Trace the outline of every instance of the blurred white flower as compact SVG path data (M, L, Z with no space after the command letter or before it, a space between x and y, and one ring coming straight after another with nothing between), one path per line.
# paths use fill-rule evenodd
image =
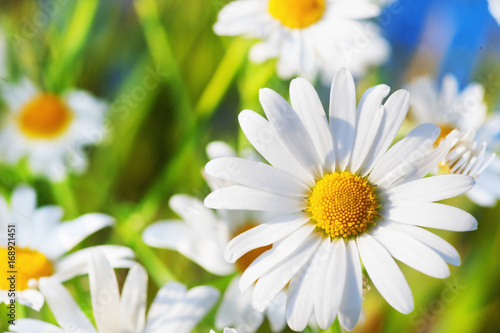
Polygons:
M103 129L104 115L108 108L107 104L95 98L86 92L77 90L68 92L60 96L39 90L28 79L24 79L18 84L0 83L0 94L7 109L0 121L0 160L13 164L26 157L30 167L34 173L44 175L53 180L60 180L65 177L69 170L80 172L86 170L87 162L82 147L96 143L104 136Z
M237 329L227 328L228 327L224 328L223 333L240 333L236 330ZM210 333L217 333L213 330L210 330Z
M184 221L172 220L161 221L151 225L144 231L143 238L146 244L156 247L176 250L192 260L210 272L217 275L229 275L237 272L225 292L215 318L217 328L221 329L227 326L235 327L241 333L255 332L260 326L264 319L264 315L252 308L252 290L242 293L238 287L240 274L262 253L270 247L264 247L253 251L234 264L227 263L224 259L224 249L231 238L255 226L271 219L272 214L238 211L212 210L205 207L200 200L186 195L174 195L170 201L170 206ZM286 294L281 294L264 312L269 319L273 331L281 331L285 325L285 311ZM210 160L219 157L236 156L235 150L223 142L213 142L206 147ZM218 188L221 182L217 179L210 177L206 180L213 189Z
M456 250L447 242L422 227L459 231L475 230L478 222L469 213L454 207L433 202L467 192L474 184L473 178L463 175L445 175L422 178L444 158L451 147L456 131L449 135L438 148L431 149L440 132L436 125L426 124L417 127L403 139L390 147L408 111L409 95L405 90L396 91L383 103L391 90L387 85L380 85L366 90L357 107L354 80L348 71L342 69L332 82L328 116L313 86L305 79L293 79L290 86L291 105L273 90L265 89L260 90L260 98L267 120L248 109L239 114L240 125L247 138L270 164L236 158L221 158L210 161L205 170L210 176L223 179L229 185L212 192L204 201L209 208L278 212L289 212L240 234L231 240L225 250L225 259L234 262L253 249L273 245L270 249L253 261L240 278L240 289L244 290L253 285L253 306L258 310L264 310L279 292L288 285L286 312L287 322L291 329L302 332L313 316L321 329L327 329L338 318L342 327L351 331L358 323L361 311L363 290L361 260L372 283L392 307L405 315L413 310L413 296L407 281L393 258L432 277L447 278L450 272L447 264L460 265L460 259Z
M277 71L282 78L288 78L298 75L313 79L318 73L328 85L334 75L341 67L346 67L356 76L362 76L369 67L381 64L388 58L390 47L386 40L381 36L379 26L367 20L379 15L381 4L373 0L237 0L228 4L220 11L214 30L217 34L230 36L241 35L262 40L251 48L250 57L254 62L262 62L271 58L278 58Z
M500 25L500 0L488 0L489 8L490 11L492 15L497 21Z
M470 175L476 179L476 186L465 194L475 203L484 206L493 206L500 197L500 173L498 167L500 161L491 150L498 147L498 139L494 139L499 132L498 126L500 118L496 116L487 117L487 107L483 100L484 89L479 83L470 83L460 92L458 82L454 76L448 75L444 77L440 90L430 78L422 77L417 79L408 86L411 96L412 115L417 124L431 122L437 124L441 129L441 134L438 141L444 138L454 129L458 129L460 133L456 139L450 152L440 164L439 172L443 173L462 174Z
M18 319L15 325L10 325L10 330L22 333L44 332L51 333L67 333L78 332L95 333L124 332L147 333L189 333L213 306L219 297L219 292L214 287L200 286L187 291L185 286L176 282L167 283L159 290L146 316L147 274L140 264L135 264L129 271L120 296L118 283L114 271L105 256L98 250L93 250L90 258L89 279L93 313L97 330L83 312L67 290L56 280L52 278L43 278L40 282L40 288L60 327L36 319Z
M38 280L43 277L51 277L62 282L77 276L88 274L88 260L90 256L90 249L83 249L70 254L67 253L88 236L103 228L113 224L113 218L105 214L93 213L83 215L71 221L61 222L63 211L59 206L47 206L36 208L36 195L33 189L26 187L18 187L13 193L10 208L4 198L0 196L0 254L4 260L0 261L0 268L1 272L16 271L16 293L17 301L36 310L40 309L44 301L42 294L38 290ZM108 245L98 246L110 261L113 267L130 267L133 263L134 253L127 247ZM0 302L8 303L12 297L9 293L11 283L3 277L0 281ZM14 269L8 266L7 255L10 250L8 238L15 238L15 258ZM11 237L4 233L9 225L15 225L15 235Z

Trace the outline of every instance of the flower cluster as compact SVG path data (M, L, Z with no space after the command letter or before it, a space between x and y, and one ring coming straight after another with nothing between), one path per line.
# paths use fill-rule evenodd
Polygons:
M92 18L107 5L92 1L75 5L75 12L91 16L73 16L66 38L56 30L63 20L48 29L57 36L51 44L46 68L21 51L30 43L13 44L0 35L0 101L0 303L18 306L20 317L11 311L10 332L165 333L211 332L238 333L330 330L337 332L359 329L372 313L364 304L371 302L407 315L416 309L412 290L419 282L401 263L432 278L449 279L461 263L459 251L467 254L468 232L478 229L477 210L491 212L500 197L499 115L489 109L495 86L461 80L456 75L397 77L392 85L406 88L393 91L385 82L384 65L400 46L381 30L390 23L382 18L403 12L399 1L365 0L235 0L221 6L209 35L224 43L231 36L242 44L231 44L209 82L186 87L192 72L204 76L201 58L188 69L175 57L193 49L198 40L185 49L170 47L169 31L159 14L162 6L151 0L138 0L129 8L140 21L148 53L143 59L168 66L169 96L161 96L149 82L151 67L136 69L123 87L135 86L111 103L98 96L115 91L113 74L109 90L86 84L87 76L95 75L92 66L79 66L78 55L92 54L83 50L88 35L101 28ZM141 135L155 141L159 132L169 132L168 150L177 141L170 157L159 156L141 140ZM239 123L238 138L197 142L236 119ZM235 101L222 98L237 90L242 107L261 105L262 111L243 110L236 116L226 109ZM154 98L163 106L166 98L176 111L163 115L153 112ZM149 181L156 159L167 163L156 182ZM492 16L499 20L500 1L488 0ZM41 72L40 78L24 67L25 60ZM43 8L45 13L63 11L59 4ZM201 86L207 86L196 102L190 101ZM386 302L367 292L375 288ZM221 110L220 122L212 119L216 110ZM160 122L166 129L148 131Z

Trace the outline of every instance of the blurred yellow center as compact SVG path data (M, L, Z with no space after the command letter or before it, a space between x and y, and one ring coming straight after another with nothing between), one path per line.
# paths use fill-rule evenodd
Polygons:
M377 214L377 197L372 186L364 179L356 175L349 172L334 172L326 175L320 180L316 184L309 199L309 206L307 210L312 213L312 218L316 223L317 227L323 229L325 233L332 237L342 237L353 236L366 231L368 226L373 223L375 215Z
M436 140L436 145L438 144L448 136L455 128L449 125L445 124L439 126L441 130L441 131L437 139Z
M242 273L250 266L250 264L262 254L273 247L269 245L263 247L257 248L248 252L237 260L235 264L238 271ZM239 229L238 229L234 235L234 237L247 231L258 225L257 223L251 222L244 225Z
M18 116L18 123L21 130L26 136L36 139L50 139L58 136L63 133L71 121L72 115L69 109L58 96L51 94L40 94L25 105Z
M277 19L285 26L292 28L305 28L315 23L321 19L325 10L325 0L269 0L269 12L273 17Z
M7 259L12 255L7 248L0 247L0 270L2 273L2 277L0 280L0 290L11 290L11 281L6 278L8 278L15 273L7 273L10 271L18 271L15 274L15 290L20 291L28 289L28 282L32 279L37 279L44 277L51 276L54 271L52 264L41 252L27 248L16 248L14 263L9 263L10 259Z

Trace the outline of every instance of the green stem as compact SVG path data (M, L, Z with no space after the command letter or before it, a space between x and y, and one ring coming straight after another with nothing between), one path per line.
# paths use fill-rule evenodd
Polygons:
M58 182L51 182L52 193L56 201L59 205L63 207L65 215L65 218L69 219L76 218L79 213L77 202L72 189L69 183L69 179L67 177L65 180Z
M88 0L77 2L72 18L71 22L68 27L61 32L60 36L62 40L58 46L57 51L60 56L56 56L53 61L48 74L52 90L60 90L66 87L67 81L63 81L72 76L67 74L75 71L68 70L74 67L75 61L78 55L81 51L86 41L96 14L99 3L99 0Z
M177 179L177 175L182 171L187 159L191 157L189 152L195 147L200 135L200 129L206 126L208 122L214 114L217 108L246 58L246 51L250 44L236 39L228 48L226 54L221 61L211 80L207 85L205 90L202 94L198 103L196 113L198 116L197 120L185 131L182 137L179 141L180 143L174 155L161 171L158 177L139 205L141 213L146 223L153 219L157 208L164 199L166 192ZM242 50L243 45L247 46Z
M175 108L178 123L185 129L192 123L193 113L189 95L178 64L173 52L168 34L161 22L158 6L155 0L135 0L134 5L142 26L148 47L150 53L154 61L160 68L161 72L168 73L168 80L172 83L171 87L173 94L177 100L175 104L179 106Z

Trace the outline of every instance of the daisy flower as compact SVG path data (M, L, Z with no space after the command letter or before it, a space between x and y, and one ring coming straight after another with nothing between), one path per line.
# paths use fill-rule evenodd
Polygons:
M129 271L120 296L118 283L112 267L104 255L98 251L93 251L90 259L89 278L91 298L93 313L97 330L79 307L70 294L59 281L49 278L45 278L40 281L40 289L45 296L55 318L60 327L35 319L18 319L15 325L10 325L10 330L22 333L42 332L59 333L81 332L90 333L128 332L145 333L188 333L195 327L198 322L212 307L219 297L219 292L214 287L200 286L187 291L185 286L176 282L167 283L159 290L146 316L147 274L140 264L135 264Z
M432 122L441 127L441 133L438 142L449 134L454 129L460 130L460 134L456 139L450 152L439 164L439 173L465 174L476 178L476 184L473 189L467 192L467 196L475 203L484 206L493 206L500 197L500 170L498 166L500 162L494 153L489 152L487 148L489 143L494 143L494 135L498 134L498 126L495 131L491 131L491 124L498 125L499 121L498 117L486 117L487 108L483 100L484 90L479 83L471 83L460 92L458 88L458 83L455 77L448 75L443 79L440 91L428 77L419 78L408 87L412 95L411 102L412 114L418 124Z
M65 176L69 169L79 172L85 170L87 163L82 147L87 145L96 143L102 135L104 115L108 105L83 91L69 91L62 95L58 95L40 90L27 79L23 79L19 84L9 84L4 82L0 84L0 94L5 103L6 111L0 123L0 155L2 159L11 164L16 163L25 156L32 171L37 174L42 174L54 180L59 180Z
M11 209L4 198L0 196L0 255L4 258L8 258L9 246L15 246L15 268L9 267L7 259L0 261L0 268L1 272L17 271L16 276L15 294L17 301L38 311L44 303L43 295L37 290L39 278L50 276L57 280L62 282L77 276L87 274L90 249L83 249L70 254L67 253L88 236L103 228L113 224L113 218L107 215L96 213L85 214L71 221L61 222L63 211L59 206L47 206L36 208L36 195L33 189L26 187L18 187L14 192L11 199ZM115 267L130 267L133 262L129 259L135 256L130 249L122 246L106 245L99 247ZM12 284L6 279L0 279L0 302L9 303L12 295L8 295ZM15 245L8 241L7 232L7 225L15 225L15 231L14 240Z
M153 224L144 231L143 238L144 242L151 246L176 250L195 262L211 273L223 276L230 275L236 272L225 292L221 303L216 314L215 322L218 330L228 326L236 327L241 333L254 332L259 328L264 319L264 315L252 308L251 289L244 293L240 291L238 286L241 274L259 255L266 251L269 247L258 248L244 256L233 264L227 263L224 258L224 249L231 238L253 227L270 219L270 213L219 210L215 212L205 207L200 200L186 195L174 195L170 201L170 206L184 221L173 220L161 221ZM269 319L273 331L281 331L285 325L285 294L280 294L274 302L266 309L265 313ZM206 147L210 159L223 156L236 156L235 150L223 142L213 142ZM207 180L212 187L218 187L218 179L209 177Z
M273 220L255 227L233 238L225 249L225 259L233 263L252 249L272 245L271 249L258 257L241 275L240 288L244 290L254 284L253 307L262 311L284 287L288 286L286 310L287 323L293 330L302 331L313 315L320 328L327 329L338 315L340 325L351 331L359 320L362 302L362 263L373 284L392 307L404 314L413 311L413 298L410 288L394 258L430 276L441 278L449 276L448 264L460 265L459 255L450 244L422 227L461 231L474 230L478 222L468 213L457 208L433 202L463 193L474 186L474 179L464 175L442 175L421 179L445 157L457 133L451 133L437 148L431 149L439 134L439 127L427 123L416 128L389 149L406 115L409 103L409 93L403 90L395 92L382 104L391 89L385 85L374 86L364 94L357 108L354 81L348 70L341 70L332 81L329 112L327 117L316 92L308 81L300 78L292 81L290 88L291 107L280 95L269 89L260 90L260 100L268 120L248 109L239 114L241 128L250 142L270 164L235 158L221 158L208 162L206 173L227 181L229 185L212 192L204 201L210 208L267 211L290 211Z
M363 75L369 66L377 65L385 61L389 54L389 44L381 37L378 25L365 20L379 16L381 4L373 0L359 0L353 1L335 0L237 0L231 2L220 11L214 29L217 34L231 36L242 35L263 40L252 47L249 57L256 62L262 62L271 58L278 58L277 71L282 78L288 78L299 75L311 78L320 73L327 83L341 67L347 67L356 75Z

